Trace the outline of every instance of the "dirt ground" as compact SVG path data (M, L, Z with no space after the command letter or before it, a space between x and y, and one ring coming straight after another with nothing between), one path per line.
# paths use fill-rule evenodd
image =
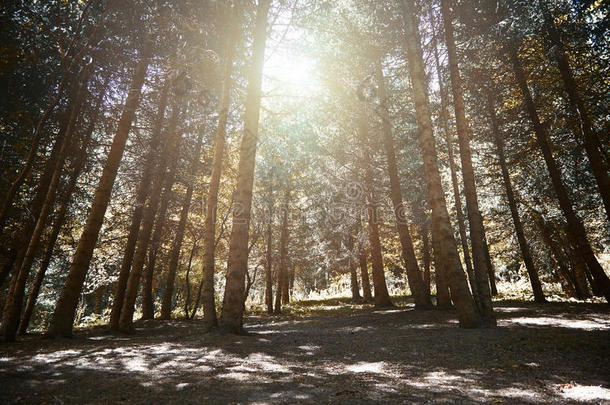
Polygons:
M31 335L16 343L0 344L0 403L94 404L161 403L201 404L210 403L476 403L610 403L610 310L608 305L580 304L553 304L537 305L519 302L496 303L499 327L491 330L465 330L458 328L454 311L416 311L407 306L383 310L337 301L303 303L292 308L294 313L278 317L250 316L246 321L247 337L204 332L200 321L156 321L138 322L136 335L112 335L99 328L80 330L74 339L52 341Z

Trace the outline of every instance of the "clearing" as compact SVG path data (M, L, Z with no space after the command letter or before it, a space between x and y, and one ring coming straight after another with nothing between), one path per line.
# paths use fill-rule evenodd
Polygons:
M137 334L128 336L109 334L99 327L79 330L75 339L52 341L31 335L16 343L0 345L0 403L194 403L366 403L377 402L408 403L610 403L610 312L606 304L551 303L542 305L505 301L496 303L499 327L495 329L463 330L458 327L454 311L416 311L408 304L393 309L377 310L367 305L352 304L346 299L299 302L288 308L292 313L277 317L250 315L246 321L247 337L204 332L201 321L158 321L136 322Z

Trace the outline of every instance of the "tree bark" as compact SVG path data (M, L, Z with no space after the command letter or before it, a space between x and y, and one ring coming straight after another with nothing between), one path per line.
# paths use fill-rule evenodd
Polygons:
M133 324L133 317L138 290L140 283L155 219L157 216L159 221L163 222L164 212L157 214L162 195L170 192L174 181L174 172L179 156L179 148L181 137L177 127L181 106L181 97L177 95L171 117L167 134L168 138L166 148L159 163L154 177L156 181L153 186L148 203L145 209L131 271L128 279L122 308L119 320L119 331L126 333L132 333L134 329ZM145 300L143 296L143 306ZM145 288L143 286L143 295Z
M460 191L457 175L457 169L454 156L453 141L450 130L447 94L441 72L441 68L436 35L433 35L432 39L433 43L433 50L437 77L441 102L441 108L440 117L443 128L443 132L447 148L448 156L448 160L450 171L456 216L461 245L469 283L475 297L477 290L468 241ZM430 12L431 18L433 14Z
M365 302L372 302L372 296L370 283L368 271L367 259L366 250L360 246L359 262L361 273L363 296Z
M70 117L68 126L57 159L58 160L33 232L31 236L22 262L14 277L11 281L11 288L5 304L2 321L2 336L5 341L13 341L18 329L25 291L26 283L32 266L37 256L42 234L47 224L47 220L53 208L56 198L56 192L59 185L65 162L72 144L72 137L76 130L76 126L80 111L87 92L87 81L84 77L90 66L86 66L79 75L79 87L76 98Z
M215 257L216 221L219 189L223 166L227 120L231 103L231 93L233 86L231 75L233 67L233 59L235 44L235 34L232 30L227 37L227 41L225 45L226 53L224 63L223 84L217 128L215 138L213 161L207 200L204 228L203 261L203 291L204 323L206 328L216 327L218 323L217 317L214 286L215 264Z
M175 181L175 176L176 164L171 162L169 172L166 174L165 185L161 194L161 200L156 218L153 232L148 247L148 259L142 274L142 319L153 319L154 315L153 288L154 290L154 277L159 249L165 228L167 220L169 205L173 195L172 187Z
M539 0L539 5L542 11L549 41L552 47L551 49L559 67L573 118L577 123L576 127L579 128L584 140L584 147L604 205L607 218L610 223L610 178L609 174L608 159L604 152L599 138L595 132L593 122L581 96L569 62L569 58L562 40L561 35L554 22L546 1Z
M523 96L524 107L532 123L538 144L542 152L560 207L568 225L568 237L576 252L586 264L607 301L610 302L610 280L599 263L592 250L587 237L585 229L580 219L574 210L570 198L561 178L562 174L552 154L550 142L547 132L540 122L537 111L528 86L525 74L518 57L517 45L511 41L508 49L514 72Z
M516 200L513 190L504 151L504 140L500 132L498 120L495 111L495 106L491 94L488 94L486 107L488 111L497 152L505 190L511 214L522 256L531 284L535 302L546 302L539 277L532 258L530 249L526 239L522 223L521 223Z
M281 298L282 304L288 304L290 299L289 294L288 253L289 226L288 219L291 190L291 186L289 183L285 191L283 212L282 229L280 235L280 248L279 255L280 253L279 262L280 274L279 279L282 283L281 294Z
M152 50L152 45L148 40L142 50L139 63L135 70L129 92L124 107L101 178L98 184L86 224L80 238L76 252L66 280L52 317L47 334L52 337L59 336L71 336L75 313L82 288L93 252L110 198L114 182L134 116L139 103L141 91L145 78Z
M355 248L354 238L351 233L348 237L347 250L348 248L348 266L350 273L350 286L351 288L352 300L361 300L360 290L358 282L357 269L357 263L353 258L355 257L354 246Z
M373 279L374 301L376 307L388 307L393 306L388 293L384 271L381 243L379 234L378 209L373 177L372 163L370 153L370 144L366 119L366 110L360 118L357 131L360 147L362 154L362 160L364 175L364 180L366 191L366 202L369 233L368 232L371 251L371 259Z
M378 87L378 95L380 99L380 107L379 111L381 116L383 128L383 138L387 162L390 181L391 198L393 205L397 228L402 250L402 257L405 264L407 275L407 280L411 292L413 296L416 308L430 308L432 305L429 293L425 287L415 254L405 208L403 202L394 147L393 134L392 127L388 110L388 98L383 75L380 63L376 65L376 72Z
M465 105L463 97L463 87L459 69L453 29L451 11L449 5L449 0L441 0L442 14L444 25L454 106L460 158L461 162L465 197L470 229L474 273L477 287L475 297L475 301L478 306L482 321L489 326L495 326L496 322L491 299L490 283L495 284L493 269L488 268L491 262L487 260L484 227L479 207L470 146L471 129L466 120Z
M162 303L161 314L161 319L171 319L172 300L175 278L183 239L194 188L195 179L199 171L202 145L204 130L203 128L198 135L197 142L191 162L191 177L184 198L178 227L170 255L170 260L168 268L167 281Z
M232 231L230 241L224 298L220 324L224 331L232 333L242 333L244 284L248 258L248 243L255 161L258 136L258 127L260 111L261 88L265 46L267 33L267 17L270 6L272 0L260 0L257 7L252 60L248 80L248 86L244 120L244 132L240 149L240 159L239 163Z
M279 261L277 276L278 284L276 295L275 307L274 314L280 314L282 304L287 304L289 300L288 295L288 284L287 261L288 228L288 216L290 197L290 185L286 185L282 210L282 222L280 234Z
M136 193L136 199L129 232L120 269L113 296L113 301L110 319L110 328L114 330L118 330L120 315L125 295L125 291L131 268L138 238L138 236L146 202L148 197L157 160L160 146L163 142L162 129L165 118L170 80L168 76L161 89L154 127L150 142L150 147L138 189Z
M427 85L420 39L414 5L412 0L403 0L402 3L406 32L404 37L408 59L418 126L418 134L424 162L424 167L432 215L432 233L435 250L435 258L439 258L439 264L447 269L451 295L457 309L460 326L466 328L473 328L480 325L480 317L468 287L467 280L462 268L448 214L439 172L427 90Z
M64 194L49 236L40 266L30 289L26 306L20 322L18 333L22 335L26 333L45 275L53 256L55 244L65 220L71 200L72 195L76 188L77 181L87 160L87 150L91 140L95 126L97 122L109 81L109 78L107 78L97 98L91 119L82 142L80 153L75 162L69 179L63 194Z
M267 308L267 313L272 315L273 311L273 290L272 267L272 230L273 208L273 201L271 201L269 209L269 221L267 225L266 238L265 272L265 301Z

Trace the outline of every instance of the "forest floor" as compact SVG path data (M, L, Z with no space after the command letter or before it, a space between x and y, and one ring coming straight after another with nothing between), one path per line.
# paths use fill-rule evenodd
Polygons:
M466 330L458 328L455 313L449 310L416 311L408 305L381 310L338 299L302 302L289 307L290 313L276 317L261 315L248 316L245 326L250 335L240 336L205 333L201 321L138 321L136 335L112 335L99 327L79 330L73 339L53 341L30 335L12 344L0 344L0 403L70 404L75 403L193 403L405 403L610 403L610 311L608 305L563 303L537 304L505 301L496 303L499 327L492 329Z

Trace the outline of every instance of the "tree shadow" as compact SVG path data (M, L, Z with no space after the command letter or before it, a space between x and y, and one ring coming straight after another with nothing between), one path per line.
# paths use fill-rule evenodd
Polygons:
M0 394L0 402L59 403L207 403L250 402L259 403L306 402L369 403L373 402L462 403L543 403L599 401L610 395L607 378L610 372L607 360L610 350L609 328L610 316L605 306L574 304L566 306L503 302L496 305L499 327L495 329L469 330L457 328L454 310L414 310L410 307L388 310L360 309L347 316L336 317L324 315L270 318L254 317L248 319L246 325L249 335L241 336L206 333L202 321L149 321L136 323L137 334L129 336L108 335L98 329L82 331L74 340L44 341L36 337L0 347L0 380L4 388Z

